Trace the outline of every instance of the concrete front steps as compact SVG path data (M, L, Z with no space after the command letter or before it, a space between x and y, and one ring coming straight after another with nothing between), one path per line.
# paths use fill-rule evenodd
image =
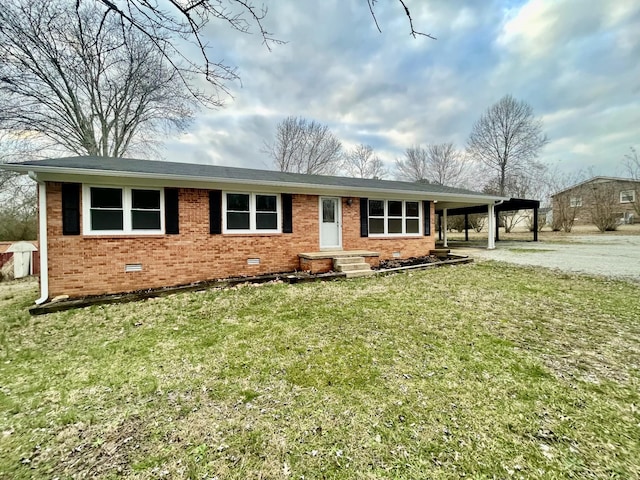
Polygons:
M347 278L366 276L373 275L374 273L371 269L370 265L365 261L364 257L352 256L354 257L340 257L334 258L333 262L335 271L345 273Z

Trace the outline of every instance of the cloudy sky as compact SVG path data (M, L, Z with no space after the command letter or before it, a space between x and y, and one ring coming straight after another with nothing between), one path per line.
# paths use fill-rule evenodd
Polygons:
M327 124L347 149L360 143L370 144L390 168L409 145L450 142L463 149L474 122L487 108L508 93L529 103L541 119L550 141L539 159L568 173L586 169L602 175L623 175L622 159L632 145L640 149L640 3L636 0L492 0L407 0L416 29L432 34L437 40L410 37L408 21L398 0L379 0L375 9L382 33L378 32L364 0L282 0L270 2L265 26L285 43L266 50L258 35L242 35L220 24L212 24L205 33L214 57L237 67L242 81L229 86L233 96L224 109L201 112L187 134L168 139L163 157L172 160L256 168L272 168L271 161L263 151L263 143L273 138L278 122L288 115L300 116Z

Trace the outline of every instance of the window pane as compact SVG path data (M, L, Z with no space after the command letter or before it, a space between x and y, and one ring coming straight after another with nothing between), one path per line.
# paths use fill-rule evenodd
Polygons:
M138 190L134 189L132 192L132 207L135 209L160 209L160 192L156 190Z
M160 212L158 211L132 210L132 229L137 230L142 230L146 229L153 230L159 230L161 227L160 216Z
M620 195L621 200L620 198L621 203L624 203L633 202L635 198L635 192L632 190L628 191L622 191Z
M91 209L91 230L123 230L123 214L122 210L95 210Z
M122 208L123 205L122 200L122 189L116 188L107 188L91 187L91 208Z
M394 217L401 217L402 215L402 202L400 201L389 201L388 204L388 208L389 210L388 215Z
M369 218L369 233L372 234L384 234L384 219L380 218Z
M236 211L249 212L249 194L227 194L227 211Z
M245 213L227 212L227 229L238 229L247 230L250 228L249 219L249 213Z
M391 234L395 234L402 233L402 219L391 218L389 219L388 220L388 233Z
M268 195L256 195L256 210L264 212L276 212L276 196Z
M277 213L256 213L256 229L274 230L278 229L277 228Z
M322 201L323 215L322 219L323 223L335 223L335 208L336 204L335 200L323 199Z
M406 233L409 234L415 234L419 233L419 220L417 219L407 219L406 222Z
M369 215L372 216L384 216L384 201L380 200L369 200Z
M406 216L409 217L418 217L419 215L419 211L418 202L406 202L405 204L406 212Z

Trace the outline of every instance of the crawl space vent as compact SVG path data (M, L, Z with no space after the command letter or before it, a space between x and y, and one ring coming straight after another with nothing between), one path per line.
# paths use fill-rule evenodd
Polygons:
M136 264L126 264L125 267L125 272L138 272L142 271L142 264L138 263Z
M247 260L247 264L250 265L259 265L260 263L260 259L258 258L248 258Z

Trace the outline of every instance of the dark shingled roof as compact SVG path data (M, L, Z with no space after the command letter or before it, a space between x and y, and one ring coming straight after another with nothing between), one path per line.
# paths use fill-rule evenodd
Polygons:
M249 169L212 165L120 158L115 158L88 156L57 158L23 162L9 165L5 167L17 167L22 171L28 171L30 166L35 171L66 171L75 170L84 174L118 173L122 176L147 176L159 178L185 179L207 181L223 180L244 181L254 183L307 185L316 187L353 188L371 190L392 190L419 193L472 196L500 199L499 197L469 190L433 184L319 175L300 174L266 170Z

